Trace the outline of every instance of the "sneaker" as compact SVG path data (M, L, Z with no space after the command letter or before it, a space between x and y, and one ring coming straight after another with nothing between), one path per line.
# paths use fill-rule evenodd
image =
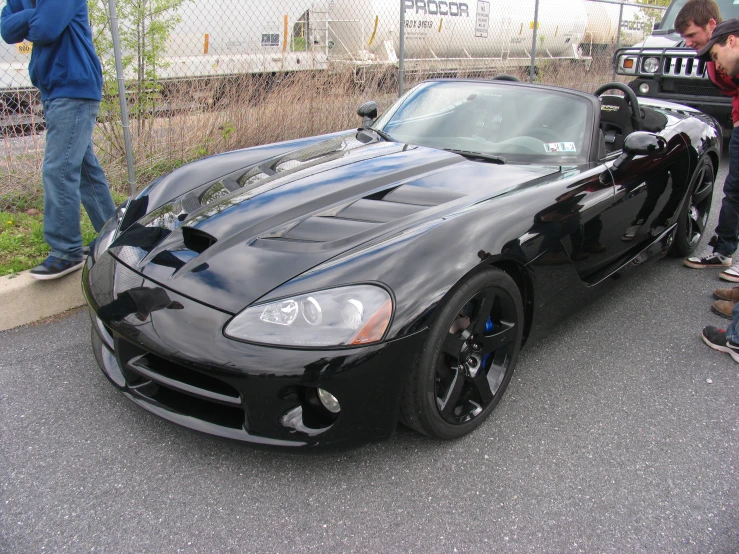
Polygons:
M716 328L712 326L706 326L702 332L702 339L707 345L715 350L727 353L733 358L735 362L739 363L739 345L732 343L728 341L724 330Z
M81 268L84 264L84 260L72 261L59 258L49 255L42 264L34 268L30 271L30 275L35 279L40 280L49 280L56 279Z
M739 287L734 287L729 289L717 289L713 291L713 297L718 300L725 300L735 302L739 301Z
M732 312L737 302L725 300L717 300L712 304L711 309L712 312L724 318L732 320Z
M700 254L686 258L683 262L685 266L698 269L705 268L720 268L732 266L732 258L714 251L713 246L709 243Z
M719 274L720 279L731 282L739 283L739 261L735 262L730 268L723 271Z
M633 225L627 228L625 232L620 239L623 241L630 241L634 239L636 235L639 231L642 225L638 224L637 225Z

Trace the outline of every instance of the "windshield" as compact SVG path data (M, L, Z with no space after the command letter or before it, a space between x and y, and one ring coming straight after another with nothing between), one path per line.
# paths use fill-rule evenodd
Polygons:
M687 0L674 0L670 5L663 18L661 26L661 30L666 31L674 31L674 22L677 15L682 8L687 2ZM715 0L719 8L722 19L726 20L739 17L739 3L735 0Z
M584 162L588 160L593 118L591 103L579 95L524 84L465 81L433 81L420 84L395 103L373 126L401 142L431 147L500 156L511 162L560 164Z

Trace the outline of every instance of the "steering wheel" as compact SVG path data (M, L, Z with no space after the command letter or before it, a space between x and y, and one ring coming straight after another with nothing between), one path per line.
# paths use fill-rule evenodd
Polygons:
M623 92L626 100L630 107L635 130L639 130L642 129L643 120L639 106L637 97L633 90L625 84L618 82L612 82L599 86L594 93L594 95L600 97L605 92L609 90L619 90Z
M516 82L520 82L520 80L516 77L512 75L508 74L500 74L493 77L493 80L511 81Z
M540 126L534 129L530 129L526 130L525 135L530 136L539 140L543 142L561 142L561 138L553 131L545 127Z

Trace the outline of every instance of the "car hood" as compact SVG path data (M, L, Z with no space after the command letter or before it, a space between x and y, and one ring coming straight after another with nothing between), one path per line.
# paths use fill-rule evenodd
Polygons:
M680 47L684 47L684 40L678 33L668 33L670 34L655 35L651 35L645 38L643 42L635 44L633 48L661 48Z
M371 241L377 241L466 206L546 179L561 172L559 166L500 165L468 159L447 151L392 142L369 141L361 132L333 138L247 168L202 186L151 211L120 233L108 251L130 268L165 287L229 313L235 313L287 281L341 253Z

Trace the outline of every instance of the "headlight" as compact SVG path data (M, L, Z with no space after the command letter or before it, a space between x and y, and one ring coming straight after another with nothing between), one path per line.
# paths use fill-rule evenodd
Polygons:
M390 294L383 288L373 285L353 285L310 293L252 306L235 316L224 329L224 333L228 338L263 344L313 348L366 345L380 341L384 335L392 316L393 306Z
M113 217L107 221L103 228L100 232L95 242L95 259L102 255L108 248L116 237L119 226L125 215L130 199L128 199L116 208Z
M648 73L656 73L659 69L659 58L655 57L648 57L643 60L642 67L643 72Z

